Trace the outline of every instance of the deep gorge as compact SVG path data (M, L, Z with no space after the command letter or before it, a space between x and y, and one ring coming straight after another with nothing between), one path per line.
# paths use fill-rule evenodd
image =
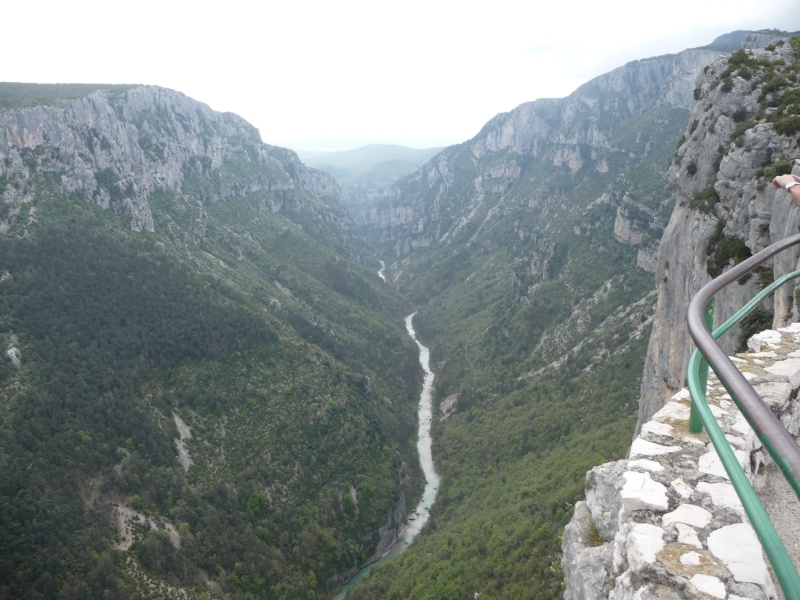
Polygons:
M659 407L639 402L640 397L661 398L675 386L686 341L678 323L686 293L739 255L725 249L756 249L798 227L798 212L764 184L773 172L794 167L797 77L797 43L777 31L741 35L735 47L715 45L632 62L583 85L567 98L532 101L490 120L472 140L443 150L366 206L348 209L333 177L304 165L293 151L264 144L252 125L170 90L146 86L45 87L30 91L0 83L0 343L7 358L0 362L0 595L15 597L325 598L397 539L426 484L418 459L419 350L404 327L404 317L415 309L414 328L428 348L435 377L430 418L432 449L441 480L426 528L413 544L348 593L348 599L498 597L544 599L563 595L560 536L582 497L587 470L626 455L634 430ZM764 309L778 325L797 312L791 289ZM769 277L765 272L722 301L722 312ZM131 544L123 549L113 514L130 514Z

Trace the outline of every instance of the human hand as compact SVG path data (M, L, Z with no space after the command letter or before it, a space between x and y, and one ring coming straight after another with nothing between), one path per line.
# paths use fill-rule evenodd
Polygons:
M785 187L788 183L795 182L800 183L800 177L796 175L788 174L776 176L772 181L772 183L775 188L785 189Z

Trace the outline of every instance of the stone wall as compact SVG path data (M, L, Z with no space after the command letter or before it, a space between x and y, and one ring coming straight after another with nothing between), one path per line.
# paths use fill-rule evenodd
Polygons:
M678 393L642 427L640 435L633 441L628 458L596 467L586 475L586 501L579 502L564 533L562 566L565 574L565 599L664 600L715 598L732 600L777 598L761 546L717 454L705 432L696 435L689 432L690 396L685 388ZM750 353L736 355L733 360L791 433L796 436L800 427L800 403L795 400L800 384L800 323L786 328L760 333L749 340ZM767 465L772 462L751 428L712 372L709 377L708 402L745 472L758 491L764 482Z

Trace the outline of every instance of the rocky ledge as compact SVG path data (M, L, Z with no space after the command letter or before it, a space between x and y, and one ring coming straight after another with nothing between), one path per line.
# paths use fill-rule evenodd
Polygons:
M761 546L717 454L705 432L696 435L689 432L690 396L684 388L644 425L640 434L633 442L627 459L598 466L586 474L586 501L576 503L574 515L564 532L562 565L565 576L565 599L664 600L715 598L734 600L776 598L776 591ZM800 384L800 323L779 330L762 332L748 341L749 352L732 357L759 394L763 397L793 436L800 430L800 402L795 401ZM749 479L757 490L764 484L766 467L773 461L712 371L709 378L708 402Z

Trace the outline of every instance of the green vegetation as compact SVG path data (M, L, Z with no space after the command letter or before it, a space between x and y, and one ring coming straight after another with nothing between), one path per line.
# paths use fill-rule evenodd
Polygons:
M706 269L708 273L712 278L720 275L728 266L735 265L750 257L752 253L743 240L737 237L727 236L724 233L724 221L719 221L714 235L709 238L706 249L707 260L706 263Z
M294 199L265 191L200 206L193 198L224 194L226 183L268 176L257 165L232 162L208 173L189 173L182 194L163 190L151 197L156 234L131 233L115 213L115 202L124 198L118 175L110 169L96 173L97 183L111 194L112 208L103 212L79 195L65 198L39 158L30 158L38 168L33 178L35 223L20 217L0 240L5 278L0 284L0 339L21 348L22 367L0 360L0 404L5 418L0 433L0 596L24 598L91 597L140 598L143 578L185 588L192 597L202 597L206 579L231 597L325 598L333 576L369 558L377 543L378 532L402 495L411 504L422 489L415 452L416 404L421 377L415 346L404 333L402 318L411 308L372 273L349 259L355 252L327 208L298 190ZM115 504L157 520L167 519L180 533L180 548L174 547L163 527L135 526L131 550L123 550L112 517ZM194 465L185 471L176 461L177 415L192 429L185 443ZM280 201L292 208L275 213L263 206Z
M710 213L712 209L719 201L719 196L716 191L713 184L708 186L701 191L694 194L689 202L689 207L695 210L698 210L706 214Z
M742 352L747 351L747 342L750 337L766 329L772 329L774 314L761 306L757 306L741 320L739 333L737 337L737 351Z
M630 443L652 308L652 275L636 267L640 248L656 243L671 207L664 170L688 117L687 112L660 106L608 125L612 151L584 147L575 152L586 163L578 172L526 159L512 152L489 153L477 161L467 145L446 149L437 161L447 161L446 170L403 179L395 194L416 201L427 231L449 232L447 236L394 263L402 290L420 307L416 329L431 349L436 381L435 402L453 412L434 426L434 453L442 481L430 528L394 562L375 570L351 594L353 598L464 598L479 593L481 597L546 599L561 597L560 535L575 502L582 497L585 472L593 465L622 456ZM382 246L387 263L393 249L391 239ZM364 231L380 244L379 231ZM443 181L441 187L428 185L427 181ZM504 174L520 169L519 177Z
M110 85L88 84L47 84L13 83L2 82L0 86L0 109L21 108L42 105L51 105L64 101L85 97L99 91L122 93L137 86L133 85Z

